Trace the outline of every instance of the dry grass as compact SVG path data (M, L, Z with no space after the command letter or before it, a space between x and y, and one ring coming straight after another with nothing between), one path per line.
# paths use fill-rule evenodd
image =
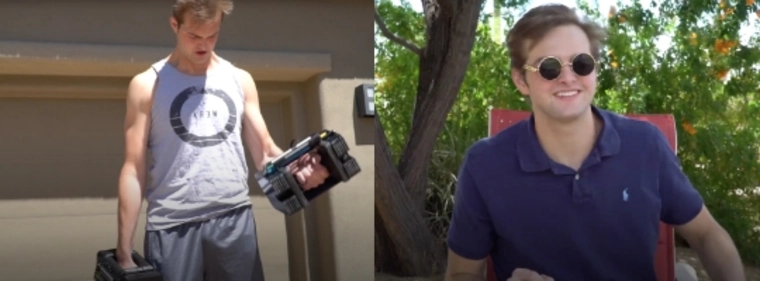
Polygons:
M710 281L703 268L696 253L692 249L678 247L676 250L676 262L684 262L689 264L694 267L700 281ZM442 281L443 277L425 278L414 277L408 278L404 278L387 275L388 274L377 273L375 281ZM749 266L745 266L745 270L747 281L760 281L760 267Z

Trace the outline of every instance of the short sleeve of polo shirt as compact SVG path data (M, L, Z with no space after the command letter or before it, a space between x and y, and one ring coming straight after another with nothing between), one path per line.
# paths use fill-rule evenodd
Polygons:
M680 161L669 145L666 139L660 130L652 125L656 144L656 152L658 156L658 161L659 187L662 205L661 212L661 221L670 225L680 225L690 222L701 211L703 203L703 199L699 193L693 186L683 171Z
M474 170L472 158L472 149L467 154L460 168L454 200L452 215L447 240L448 247L457 254L465 258L475 260L486 258L491 251L494 241L494 231L492 225L490 216L481 193L477 185L472 171Z

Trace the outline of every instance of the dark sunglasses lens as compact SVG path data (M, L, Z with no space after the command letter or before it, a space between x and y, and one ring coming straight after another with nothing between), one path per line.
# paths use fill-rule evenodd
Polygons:
M539 72L542 77L548 80L552 80L558 78L561 72L562 66L560 61L554 58L548 58L543 60L539 66Z
M594 61L593 57L587 54L580 54L574 58L572 64L573 70L577 75L582 76L586 76L590 74L594 71L595 67Z

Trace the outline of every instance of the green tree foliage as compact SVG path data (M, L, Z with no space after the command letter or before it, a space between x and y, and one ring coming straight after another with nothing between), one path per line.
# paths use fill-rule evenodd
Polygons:
M619 113L672 113L677 121L678 154L687 175L703 196L714 217L728 230L746 262L760 264L760 100L760 39L758 29L760 5L751 0L734 1L654 1L646 7L637 1L600 15L596 6L582 2L577 4L583 12L608 27L609 39L602 54L596 105ZM450 217L457 172L465 150L476 140L487 136L488 112L493 107L528 111L528 105L511 82L508 56L503 42L494 42L488 14L484 13L464 82L437 142L430 172L426 215L437 236L443 241ZM377 107L391 150L396 157L403 148L410 131L410 122L417 92L418 57L398 44L385 40L378 32L376 44ZM377 8L392 32L419 45L424 45L425 19L405 2L398 6L381 0ZM522 3L502 6L503 26L509 26L527 7ZM751 24L755 26L748 39L740 40L740 29ZM658 45L659 40L670 40L669 48L662 50Z

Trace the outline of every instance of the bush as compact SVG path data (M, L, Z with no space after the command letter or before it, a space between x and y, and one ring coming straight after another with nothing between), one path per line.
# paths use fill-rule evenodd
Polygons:
M618 113L670 113L677 118L678 153L685 172L704 198L713 215L731 235L746 262L760 265L760 129L758 92L760 47L757 30L746 40L739 40L740 27L756 20L756 4L743 1L733 4L690 1L687 6L680 2L666 1L648 8L635 3L603 16L587 5L579 5L583 11L608 27L610 37L604 49L595 104ZM445 237L452 206L457 172L465 151L472 143L488 134L488 112L493 107L527 111L528 106L514 87L510 75L508 55L503 44L492 39L488 15L483 15L467 74L457 101L450 113L443 133L439 136L429 177L427 213L431 226L442 242ZM396 155L400 152L408 135L416 90L418 58L400 46L381 40L376 45L377 105L391 148ZM423 18L407 5L395 6L383 0L380 10L390 30L421 45L424 26ZM508 27L519 12L527 7L506 7L505 23ZM670 40L669 48L663 51L657 46L660 40Z

